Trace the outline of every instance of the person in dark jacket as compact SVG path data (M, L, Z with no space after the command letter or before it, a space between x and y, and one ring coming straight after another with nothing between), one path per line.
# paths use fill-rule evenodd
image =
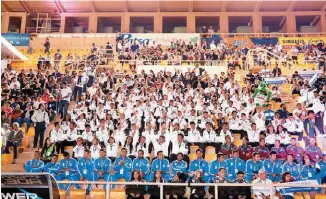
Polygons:
M134 185L126 185L126 191L127 199L144 199L144 195L146 194L145 186L143 185L139 185L139 183L144 182L146 181L143 179L142 178L139 171L138 170L134 170L132 173L131 180L130 182L134 182L136 184Z
M152 185L148 187L148 194L150 195L150 199L160 199L160 186L158 185ZM154 174L154 177L152 181L150 182L157 183L164 183L165 181L162 176L161 171L157 170L156 170Z
M190 199L204 199L206 193L205 188L204 186L192 186L191 188L191 192ZM205 182L202 177L202 173L201 170L199 170L195 172L195 175L190 178L189 183L205 183Z

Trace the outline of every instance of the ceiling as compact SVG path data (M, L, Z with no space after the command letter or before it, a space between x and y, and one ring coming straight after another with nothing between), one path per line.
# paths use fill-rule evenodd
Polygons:
M272 1L268 0L251 0L247 1L225 0L140 0L142 1L134 0L94 0L90 1L82 0L49 0L35 1L31 0L25 1L12 0L8 1L1 1L1 11L15 12L42 13L50 13L50 15L58 15L64 12L72 13L81 12L158 12L156 11L165 12L219 12L223 11L230 12L248 12L259 11L263 12L284 11L290 10L291 11L326 11L326 0L320 0L311 1L307 0L291 0L287 1L281 0L276 0Z

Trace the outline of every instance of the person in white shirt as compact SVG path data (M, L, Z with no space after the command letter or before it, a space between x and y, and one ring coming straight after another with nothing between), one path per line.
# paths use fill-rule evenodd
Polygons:
M79 159L83 157L84 155L85 147L83 145L83 140L80 136L77 140L77 144L73 149L73 154L72 156L76 159L78 160Z
M159 136L158 141L158 143L157 141L155 145L154 143L154 154L156 154L160 151L162 151L164 156L164 157L168 158L169 152L169 142L168 144L165 140L165 137L163 136Z
M179 134L177 137L177 141L173 141L172 144L172 150L170 156L170 162L172 162L177 159L177 155L178 153L182 153L185 161L189 164L188 149L187 143L184 142L184 136L183 134Z
M228 129L228 123L223 123L222 126L222 128L220 132L219 131L219 136L217 137L217 141L222 144L223 143L225 143L225 139L226 135L229 135L231 138L231 142L233 142L234 138L232 134Z
M96 132L96 136L99 140L101 146L104 147L105 145L106 139L107 141L109 137L109 133L107 129L105 123L106 125L106 121L104 119L102 120L101 120L99 129Z
M229 118L228 125L229 123L229 128L232 133L241 133L238 131L242 130L240 128L241 126L239 118L237 118L237 111L232 111L232 116L233 117Z
M133 160L135 157L135 152L136 154L135 147L137 141L133 140L136 139L132 136L127 136L125 141L123 147L124 148L127 150L127 154L129 158Z
M255 199L265 199L269 198L270 194L270 187L265 187L259 186L261 187L255 186L252 187L252 192L255 196ZM260 169L258 172L258 174L259 178L256 179L251 183L256 184L273 184L273 182L267 178L267 174L265 170L264 169ZM273 199L280 199L276 196L275 195L275 188L272 189L272 194L274 195Z
M210 45L210 49L212 50L216 50L217 47L216 46L214 42L214 41L213 39Z
M276 133L274 128L272 124L269 124L267 127L266 135L265 140L266 143L268 148L270 149L274 146L276 138L277 139L278 139L278 135Z
M291 143L291 138L287 131L283 129L283 126L281 125L280 124L277 128L277 133L276 131L278 138L278 140L281 140L283 145L285 145L285 147Z
M251 124L251 129L247 131L247 135L249 140L249 145L252 145L250 146L255 147L259 145L260 133L262 131L258 130L257 131L256 124L254 123Z
M47 125L49 122L49 118L48 114L45 110L45 106L44 104L40 104L38 108L38 110L34 111L34 113L31 119L35 125L35 131L34 140L33 144L35 149L38 145L41 149L43 147L44 135ZM39 141L39 146L38 144Z
M60 128L60 126L59 122L55 122L54 124L54 128L51 130L50 134L51 142L54 143L55 143L56 147L56 151L58 155L60 152L60 150L62 154L64 152L64 148L62 144L63 138L63 132Z
M82 136L83 140L88 147L90 147L92 143L92 141L94 137L95 136L91 130L91 126L88 124L85 125L85 130L82 134Z
M114 137L110 137L108 141L108 144L106 146L106 156L111 159L112 162L114 162L117 156L118 152L118 145L119 144L115 143L115 141Z
M146 158L149 158L149 154L151 153L152 149L149 148L152 147L152 144L150 144L146 141L146 137L145 136L141 136L139 142L138 141L135 147L135 151L138 152L139 150L143 150L144 154L145 159Z
M96 159L100 157L100 154L101 146L100 146L98 138L94 137L96 138L93 138L92 142L92 146L90 147L91 157L94 159Z
M185 140L188 142L189 146L187 147L190 147L190 145L198 145L196 144L201 143L202 139L202 138L199 131L196 129L196 125L194 121L191 121L190 123L190 127L187 132L187 137L186 135Z
M59 91L59 95L58 97L60 101L59 106L59 111L63 119L65 117L67 113L70 100L70 97L72 93L72 91L70 87L67 87L67 83L65 82L63 82L62 86L64 87L60 90Z

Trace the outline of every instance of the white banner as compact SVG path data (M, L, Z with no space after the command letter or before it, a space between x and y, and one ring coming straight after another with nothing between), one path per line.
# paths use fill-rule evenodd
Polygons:
M281 193L282 194L288 193L301 192L307 192L314 191L318 190L318 188L314 188L314 185L319 185L318 181L316 180L305 180L303 181L297 181L286 183L283 184L286 185L290 185L290 187L277 187L277 191L278 189ZM291 187L291 184L302 185L307 185L307 187Z
M200 45L200 34L192 33L125 33L127 34L122 34L123 39L131 40L132 44L135 40L138 43L142 43L145 45L154 45L160 44L163 46L169 46L173 40L174 41L181 40L181 44L184 40L187 45L190 41L193 44L198 43L196 44Z

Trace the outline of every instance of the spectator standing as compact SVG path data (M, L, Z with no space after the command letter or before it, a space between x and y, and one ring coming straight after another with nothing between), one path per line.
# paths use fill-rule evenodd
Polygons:
M45 110L45 106L44 104L40 104L38 110L35 111L32 117L32 120L35 125L35 133L33 145L33 148L37 148L37 146L39 146L39 148L42 148L43 144L44 137L44 133L49 122L49 118L48 114ZM38 145L38 141L40 141L39 144L40 145Z
M49 38L46 38L44 45L45 48L44 55L45 53L50 54L50 42Z
M62 58L62 54L60 53L60 49L58 49L54 56L54 68L59 68L60 67L60 63Z

